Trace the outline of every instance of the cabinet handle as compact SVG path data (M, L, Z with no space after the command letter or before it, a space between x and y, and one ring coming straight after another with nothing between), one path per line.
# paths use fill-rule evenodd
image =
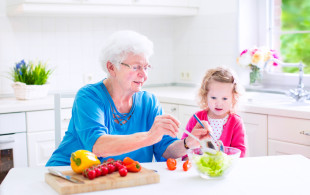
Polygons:
M299 133L305 135L310 136L310 132L302 131Z
M171 112L175 112L177 110L174 106L174 108L171 108Z

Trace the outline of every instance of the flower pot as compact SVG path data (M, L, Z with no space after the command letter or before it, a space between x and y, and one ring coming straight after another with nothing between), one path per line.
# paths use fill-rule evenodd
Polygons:
M15 96L17 99L24 100L34 99L41 98L47 96L50 84L38 85L26 85L25 83L17 82L16 82L12 84L12 86L14 90Z

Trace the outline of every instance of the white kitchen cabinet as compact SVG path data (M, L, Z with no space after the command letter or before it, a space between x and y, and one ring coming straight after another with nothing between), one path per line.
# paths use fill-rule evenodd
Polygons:
M161 104L161 105L163 109L165 114L169 114L175 117L175 118L179 118L179 106L178 104L162 103Z
M300 145L302 144L297 144L286 142L269 139L268 142L268 155L281 155L296 154L300 154L308 158L310 158L310 146Z
M54 132L52 131L47 131L43 132L37 132L29 133L27 134L28 150L28 157L29 161L28 163L29 167L36 167L45 166L46 163L55 149L54 146L55 146L54 137Z
M166 114L170 114L180 121L181 125L180 126L181 128L185 128L187 124L188 121L193 114L199 110L199 108L195 106L188 106L176 104L165 103L161 103L162 106L164 111ZM183 134L183 133L181 130L177 136L179 138L181 138Z
M27 124L27 131L28 133L32 132L41 131L49 131L54 129L54 120L55 122L54 111L52 110L46 110L42 111L38 111L26 112Z
M282 117L269 115L268 118L268 155L296 154L301 154L309 158L310 158L310 120L296 118Z
M245 141L246 139L246 145L247 149L246 154L247 157L264 156L268 155L267 154L267 115L258 114L243 112L238 113L238 114L242 119L245 126L246 134Z
M196 106L192 106L180 105L179 108L179 119L181 123L181 128L185 128L189 120L193 115L193 114L199 110L200 110L200 108ZM181 138L183 134L183 132L179 132L178 137Z
M55 124L54 115L54 110L43 110L39 111L26 112L27 120L27 138L28 160L28 165L31 167L37 167L44 166L52 154L55 149L55 133L54 122ZM71 116L71 108L62 109L62 117L61 124L62 130L61 134L63 138L68 126Z
M54 1L50 0L7 0L7 15L12 16L20 15L27 16L37 16L48 15L57 16L80 15L88 16L93 15L132 15L173 16L192 16L197 14L199 9L200 0L130 0L58 0Z

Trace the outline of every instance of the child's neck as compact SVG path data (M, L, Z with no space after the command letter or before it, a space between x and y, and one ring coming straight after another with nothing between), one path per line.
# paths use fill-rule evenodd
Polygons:
M231 113L227 113L223 115L219 115L211 114L209 111L207 116L212 119L223 119L228 115Z

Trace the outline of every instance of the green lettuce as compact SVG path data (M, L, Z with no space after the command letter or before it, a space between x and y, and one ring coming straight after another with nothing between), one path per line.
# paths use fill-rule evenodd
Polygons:
M224 153L219 151L215 154L207 153L202 154L204 155L195 155L193 160L197 167L199 171L203 173L212 177L215 177L222 176L226 169L229 168L232 162L231 158L227 155Z

